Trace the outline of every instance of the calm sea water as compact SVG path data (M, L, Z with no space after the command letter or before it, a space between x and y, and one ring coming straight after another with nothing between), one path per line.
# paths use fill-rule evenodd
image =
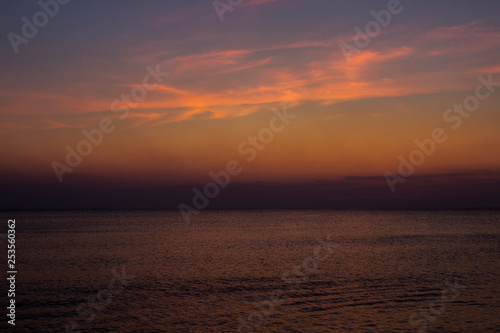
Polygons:
M359 332L500 332L500 211L409 211L399 212L359 211L265 211L201 212L188 227L177 212L118 211L62 212L1 212L4 233L8 218L16 218L18 273L16 291L17 309L16 330L22 332L63 332L72 321L81 332L238 332ZM338 246L318 248L329 236ZM115 274L128 276L121 285ZM6 287L4 283L2 293L5 313ZM2 327L8 327L4 313ZM5 238L0 238L5 252Z

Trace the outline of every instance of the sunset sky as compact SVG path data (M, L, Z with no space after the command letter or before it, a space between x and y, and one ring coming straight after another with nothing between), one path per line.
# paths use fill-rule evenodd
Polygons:
M244 0L219 16L211 0L167 1L72 1L60 7L36 35L13 48L9 32L22 37L23 16L32 22L34 14L43 9L34 1L4 1L0 13L3 36L0 52L0 163L1 208L156 208L175 209L182 201L191 204L192 188L212 181L208 173L224 170L229 161L237 160L242 170L207 208L421 208L500 207L500 85L480 88L484 97L477 109L463 117L447 111L474 94L482 81L500 82L500 1L402 1L389 23L370 38L370 43L346 58L341 48L342 42L354 46L357 26L364 32L366 23L375 20L370 11L387 10L389 1L269 0ZM400 155L407 159L417 147L415 141L429 139L436 128L441 128L447 137L404 182L397 183L393 193L383 174L399 174ZM76 149L79 142L87 139L81 132L96 129L104 118L111 119L113 128L81 163L58 179L53 162L66 165L67 146ZM277 110L296 116L250 161L239 150L240 145L269 125ZM112 111L112 103L143 84L148 68L170 73L140 101L131 101L128 114ZM126 105L120 101L114 109Z

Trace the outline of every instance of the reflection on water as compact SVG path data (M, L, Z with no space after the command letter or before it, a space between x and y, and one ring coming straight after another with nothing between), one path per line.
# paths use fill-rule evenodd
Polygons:
M21 331L63 331L68 322L76 322L81 332L236 332L239 325L241 331L284 332L417 332L426 316L414 317L413 326L408 322L413 313L429 308L430 303L441 297L447 279L465 287L453 301L449 301L433 321L426 320L426 332L500 332L499 306L500 268L500 211L469 211L455 212L419 211L397 212L333 211L205 212L193 218L191 226L186 226L178 212L103 212L88 212L61 212L1 213L2 218L16 218L18 257L17 329ZM107 288L114 276L112 271L124 268L134 278L87 322L90 313L77 312L77 307ZM313 256L319 238L325 240L328 236L341 246L334 247L326 260L311 262L311 267L297 283L282 278ZM279 301L271 311L268 302L274 295Z

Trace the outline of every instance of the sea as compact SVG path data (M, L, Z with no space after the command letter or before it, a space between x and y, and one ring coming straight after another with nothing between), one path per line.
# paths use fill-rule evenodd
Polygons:
M302 210L266 211L202 211L187 224L178 211L93 211L1 211L1 238L3 275L9 277L7 264L8 220L15 219L15 297L8 296L12 281L4 279L0 296L3 312L0 330L19 332L340 332L500 332L500 211L413 211ZM10 300L15 299L15 325L9 323Z

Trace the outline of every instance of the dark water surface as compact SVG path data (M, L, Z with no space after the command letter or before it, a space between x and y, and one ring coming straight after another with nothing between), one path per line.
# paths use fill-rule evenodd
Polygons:
M393 212L369 211L272 211L260 212L242 211L216 212L204 211L187 226L178 212L118 211L2 212L2 233L6 231L7 218L15 218L17 242L16 330L22 332L64 332L70 322L81 332L238 332L315 332L500 332L500 211L415 211ZM2 284L3 328L8 327L6 316L6 284ZM0 238L4 255L6 238Z

